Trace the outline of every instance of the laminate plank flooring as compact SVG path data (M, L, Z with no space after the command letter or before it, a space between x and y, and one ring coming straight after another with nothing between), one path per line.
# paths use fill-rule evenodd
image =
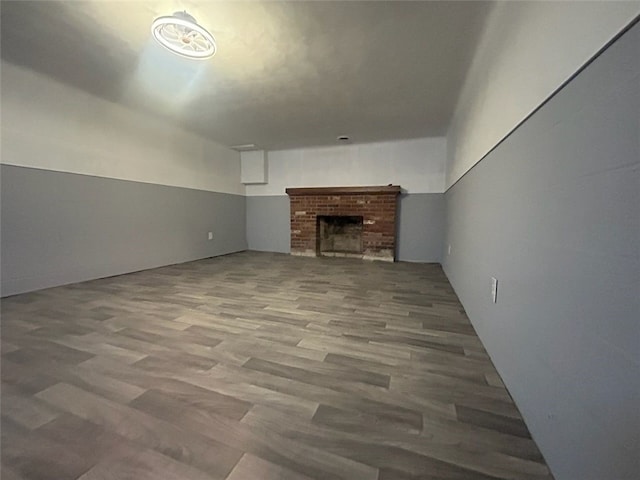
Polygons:
M540 480L552 478L542 456L439 265L367 262L355 259L294 257L280 254L246 252L39 291L2 299L2 478L74 480L118 479L307 480L331 479L364 480Z

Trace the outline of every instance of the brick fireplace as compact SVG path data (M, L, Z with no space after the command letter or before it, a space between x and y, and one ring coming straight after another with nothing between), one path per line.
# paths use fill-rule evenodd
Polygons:
M287 188L286 192L290 198L291 254L306 256L344 256L393 262L395 258L397 197L401 190L400 186L383 186L300 188Z

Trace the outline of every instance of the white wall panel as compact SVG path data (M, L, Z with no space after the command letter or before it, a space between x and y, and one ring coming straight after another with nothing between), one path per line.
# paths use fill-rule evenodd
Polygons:
M2 118L1 127L2 149L1 161L5 164L149 183L244 195L244 187L240 182L240 157L239 153L174 126L163 120L125 108L6 62L2 62Z
M269 180L267 185L248 185L246 191L248 196L283 195L287 187L344 186L381 185L398 184L409 193L442 193L444 189L444 181L446 154L446 139L441 137L366 144L274 151L268 153Z
M490 14L464 85L448 135L447 188L452 185L583 65L635 17L640 13L640 1L602 1L539 2L533 1L498 3Z

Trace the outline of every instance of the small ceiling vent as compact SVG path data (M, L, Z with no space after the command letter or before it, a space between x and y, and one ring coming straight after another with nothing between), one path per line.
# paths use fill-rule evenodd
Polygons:
M194 17L185 12L177 12L170 16L163 16L155 19L152 25L152 33L154 38L164 47L174 53L184 57L199 59L204 59L212 57L216 52L216 44L213 36L205 29L197 23Z
M229 147L232 149L237 151L241 151L256 150L257 148L256 144L251 143L249 144L236 145Z

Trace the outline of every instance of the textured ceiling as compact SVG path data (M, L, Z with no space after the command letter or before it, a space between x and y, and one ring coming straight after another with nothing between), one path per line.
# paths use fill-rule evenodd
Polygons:
M338 135L348 134L355 143L445 134L481 29L491 4L486 2L238 2L172 1L145 2L89 1L1 1L1 48L2 59L34 70L114 102L162 116L227 146L252 143L268 149L334 144ZM163 49L151 39L150 25L155 17L168 14L185 9L216 37L218 52L211 60L197 61L180 58Z

